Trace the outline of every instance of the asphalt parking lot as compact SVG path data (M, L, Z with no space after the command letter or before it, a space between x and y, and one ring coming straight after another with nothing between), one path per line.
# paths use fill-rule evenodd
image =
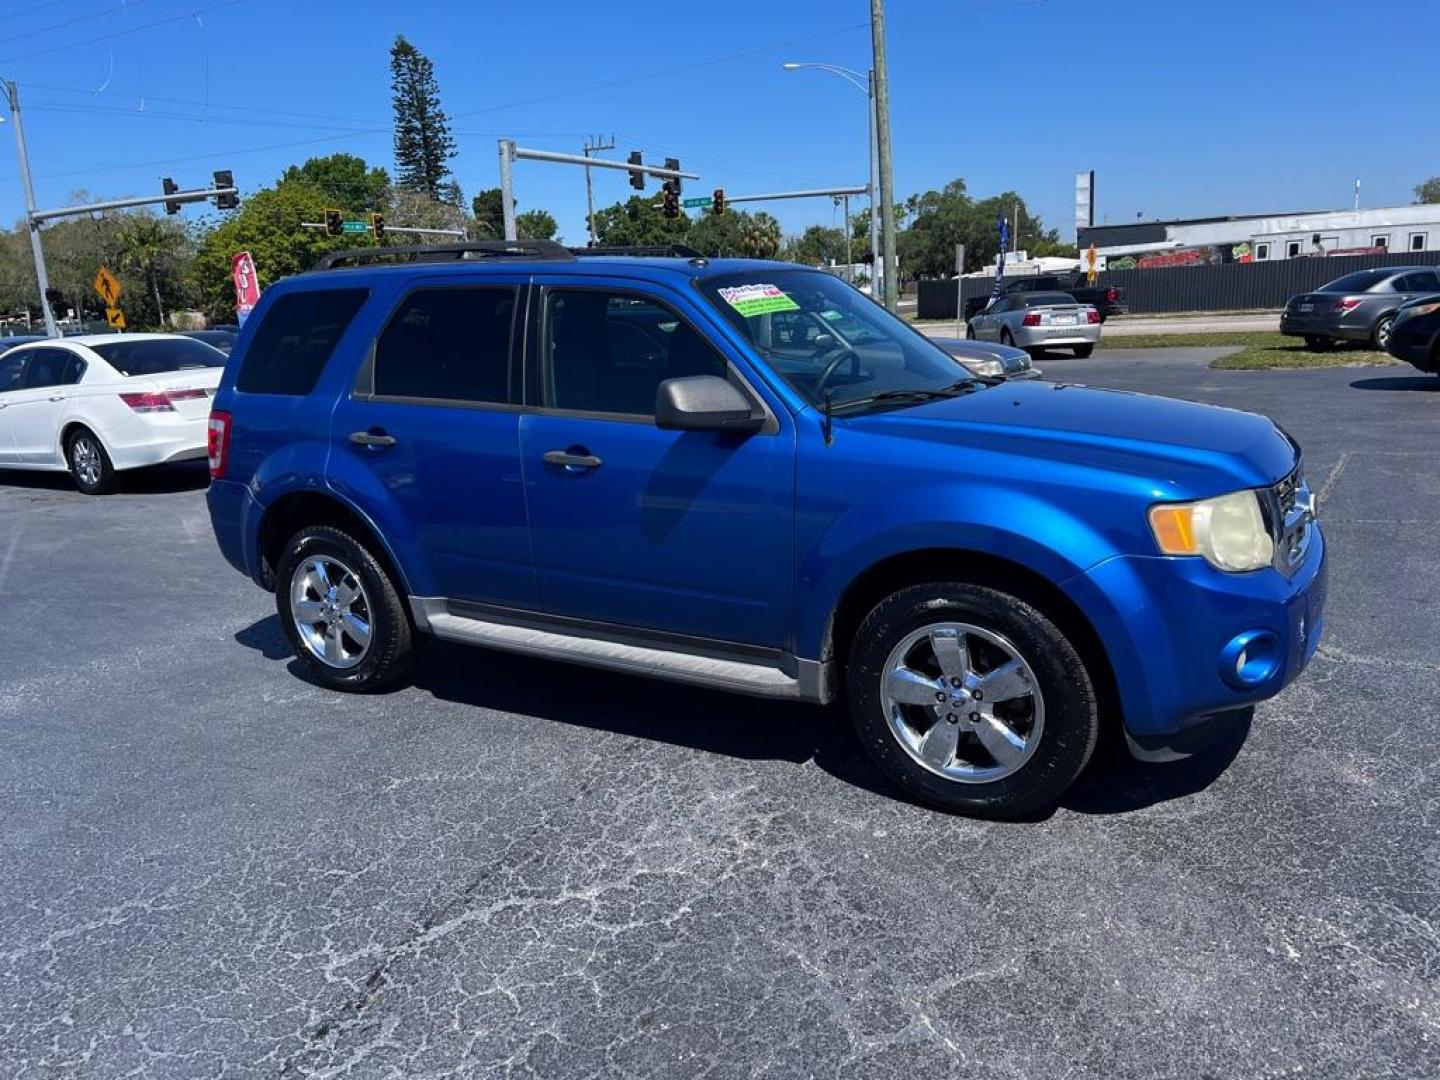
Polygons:
M331 695L298 677L268 597L221 562L204 511L202 470L158 472L101 501L76 494L62 478L0 476L0 1076L11 1077L445 1077L452 1076L1152 1078L1415 1077L1440 1075L1440 654L1435 647L1440 585L1440 380L1404 368L1218 372L1204 366L1215 350L1099 352L1091 360L1044 359L1047 376L1266 411L1302 441L1333 553L1327 636L1310 670L1223 746L1181 765L1144 767L1105 755L1052 815L1004 825L943 816L897 799L831 713L440 645L427 652L414 687L375 699Z

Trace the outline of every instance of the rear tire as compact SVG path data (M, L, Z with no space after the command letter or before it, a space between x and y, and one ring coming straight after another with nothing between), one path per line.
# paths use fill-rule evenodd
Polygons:
M1321 335L1306 335L1304 339L1306 347L1313 351L1327 351L1333 347L1334 342L1331 338Z
M1051 806L1086 766L1096 744L1099 727L1097 698L1088 673L1075 647L1043 613L1016 597L985 587L953 582L915 585L894 593L869 613L856 633L846 670L846 692L853 722L866 751L885 775L916 799L943 810L985 817L1020 817Z
M66 458L70 473L79 491L85 494L97 496L113 492L117 486L117 476L107 452L97 436L86 428L79 428L67 439Z
M1386 351L1394 319L1392 315L1385 315L1377 322L1372 332L1372 341L1376 349L1380 351Z
M288 640L313 677L327 687L348 692L371 693L391 688L408 676L413 657L413 633L406 607L388 572L367 548L348 533L330 526L311 526L296 533L285 546L276 569L276 607Z
M1074 347L1073 351L1076 358L1083 359L1089 358L1093 353L1095 346L1092 344L1079 345Z
M1015 344L1013 336L1008 328L1003 328L1000 339L1001 343L1013 347Z

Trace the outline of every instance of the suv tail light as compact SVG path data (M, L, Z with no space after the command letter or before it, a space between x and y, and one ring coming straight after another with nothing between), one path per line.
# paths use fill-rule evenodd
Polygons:
M202 389L182 389L157 392L138 392L120 393L120 398L136 413L174 412L173 402L181 400L188 400L207 397L206 392Z
M1336 308L1338 313L1343 315L1358 307L1361 302L1361 298L1351 297L1344 297L1337 302Z
M1118 290L1114 287L1107 288L1106 296L1107 302L1114 303L1118 301Z
M1089 308L1086 314L1088 324L1097 324L1101 321L1099 313L1093 308Z
M1029 312L1023 318L1022 325L1028 327L1033 327L1041 325L1041 316L1039 312Z
M210 413L207 430L207 452L211 479L223 478L227 472L232 424L232 418L230 412L215 410Z

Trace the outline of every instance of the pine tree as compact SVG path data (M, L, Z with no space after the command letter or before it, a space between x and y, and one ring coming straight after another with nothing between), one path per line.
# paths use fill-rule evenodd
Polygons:
M456 148L450 130L448 118L442 109L432 63L402 35L398 35L391 51L392 90L395 121L394 146L398 181L401 186L418 190L437 198L441 195L450 172L447 162L455 156Z

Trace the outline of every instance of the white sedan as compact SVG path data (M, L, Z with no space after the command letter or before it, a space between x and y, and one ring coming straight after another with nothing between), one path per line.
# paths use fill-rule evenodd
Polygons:
M176 334L124 334L48 339L16 347L0 356L0 469L70 471L82 493L101 494L114 489L117 471L206 457L209 404L220 379L227 356L207 344Z

